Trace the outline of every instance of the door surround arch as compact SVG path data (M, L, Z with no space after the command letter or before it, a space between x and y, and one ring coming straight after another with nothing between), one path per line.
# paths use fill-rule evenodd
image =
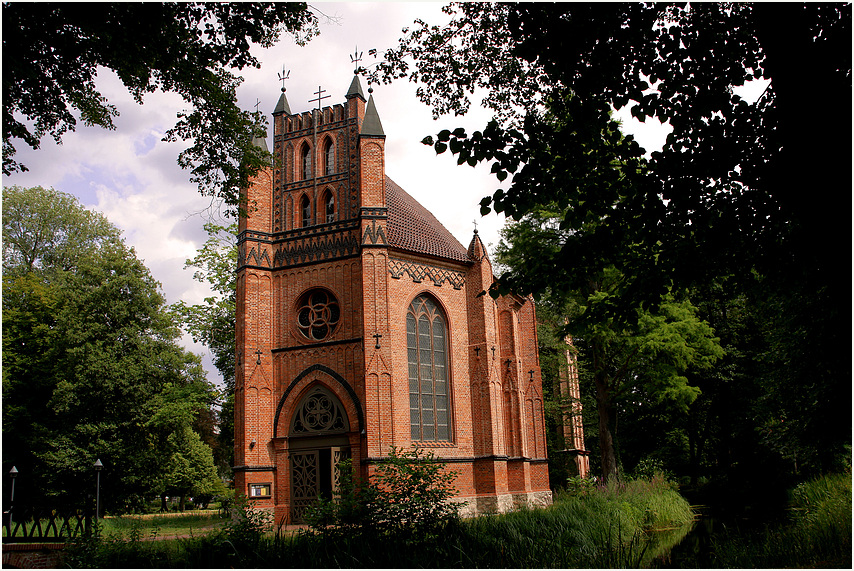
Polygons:
M291 401L289 409L294 409L305 393L314 383L315 379L306 379L311 373L323 373L335 382L326 382L320 378L316 379L321 384L327 387L340 401L349 418L350 432L358 431L362 436L365 432L364 413L360 400L352 387L344 378L329 367L319 364L315 364L308 367L298 374L282 394L276 409L273 426L273 439L288 437L291 418L281 419L286 402ZM279 426L283 420L287 420L287 426ZM355 414L356 426L354 426L352 421Z

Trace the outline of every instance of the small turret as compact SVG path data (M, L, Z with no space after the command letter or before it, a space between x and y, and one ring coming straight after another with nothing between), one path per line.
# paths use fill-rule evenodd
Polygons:
M366 109L365 115L360 134L363 136L380 137L385 137L384 131L374 102L373 96L371 94Z
M284 113L290 115L291 113L290 107L287 99L285 93L285 88L282 88L282 93L274 110L273 115Z
M473 237L468 248L468 256L470 260L478 262L485 258L488 258L486 250L479 236L477 228L476 230L475 228Z
M358 75L355 75L347 92L346 97L348 99L355 96L359 96L364 101L366 100Z

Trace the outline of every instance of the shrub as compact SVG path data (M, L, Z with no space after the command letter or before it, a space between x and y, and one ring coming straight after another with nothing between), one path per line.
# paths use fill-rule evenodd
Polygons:
M258 544L265 533L271 530L273 526L273 514L266 510L254 508L252 502L244 495L236 495L231 510L231 518L224 528L223 533L233 544L243 546L253 546Z
M382 536L409 539L414 538L425 539L433 536L447 525L458 520L458 505L450 501L454 494L453 482L457 473L447 471L445 464L437 461L432 452L425 454L415 446L409 451L392 447L388 458L378 466L374 475L367 480L356 479L349 460L340 463L340 488L334 499L321 499L316 506L308 510L306 518L313 533L355 536Z
M566 496L571 497L586 496L596 491L596 481L592 478L583 478L579 476L573 476L568 478L567 477L566 486L564 492Z

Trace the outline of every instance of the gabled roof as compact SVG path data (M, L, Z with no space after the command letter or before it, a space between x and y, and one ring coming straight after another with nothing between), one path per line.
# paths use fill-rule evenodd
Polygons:
M386 175L385 179L386 201L388 209L388 241L390 247L413 253L428 255L460 262L470 262L467 250L433 215Z

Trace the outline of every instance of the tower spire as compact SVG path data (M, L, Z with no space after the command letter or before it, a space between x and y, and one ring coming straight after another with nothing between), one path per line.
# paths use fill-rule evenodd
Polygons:
M384 137L385 135L374 101L373 95L371 94L366 108L365 115L360 134L363 136L379 136Z
M289 78L290 70L285 70L284 63L282 67L282 72L278 73L278 79L282 82L281 95L273 112L274 115L283 113L292 114L285 93L286 92L285 81Z

